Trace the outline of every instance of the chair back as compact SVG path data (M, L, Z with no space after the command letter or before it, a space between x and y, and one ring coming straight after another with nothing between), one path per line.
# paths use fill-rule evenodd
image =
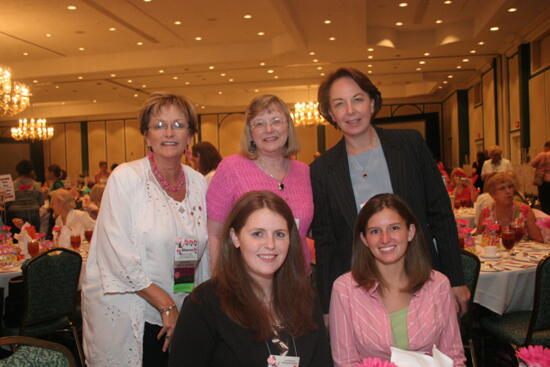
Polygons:
M56 248L45 252L28 262L23 268L23 273L25 292L24 308L21 327L29 326L35 324L55 320L69 315L76 309L77 293L82 261L80 254L65 248Z
M550 256L548 256L541 260L537 266L536 275L534 301L534 305L526 338L525 345L531 344L532 335L536 331L550 329Z
M72 353L64 346L60 344L52 342L34 338L22 336L12 336L0 338L0 345L19 345L13 354L6 358L0 360L0 367L16 366L39 367L49 366L64 367L76 367L77 365Z
M462 265L464 276L465 284L469 289L471 293L470 303L474 302L473 301L473 297L475 292L480 271L481 264L479 258L475 255L470 252L461 249L461 255Z

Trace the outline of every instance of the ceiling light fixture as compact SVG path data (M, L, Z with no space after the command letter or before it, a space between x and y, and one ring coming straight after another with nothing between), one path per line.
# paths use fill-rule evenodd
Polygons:
M314 51L310 51L309 54L310 56L314 56L315 54L315 52Z
M226 73L220 73L220 76L225 77L226 75Z
M213 65L209 66L210 71L211 70L215 69L215 66L211 66Z
M71 10L75 10L78 8L74 5L70 5L66 7L68 8L66 9Z
M372 48L368 48L367 50L368 52L372 52L375 50Z
M196 41L201 41L202 39L202 37L200 36L198 36L196 37L195 38Z
M28 120L26 119L19 119L19 123L18 127L11 128L11 135L14 139L19 141L22 140L40 141L47 140L52 138L54 134L54 129L51 127L47 127L46 119L36 119L32 118Z
M494 26L490 28L490 31L498 31L499 29L499 27L498 26Z
M408 3L404 2L400 3L399 2L399 7L407 7L408 5Z
M372 64L368 64L367 66L368 68L372 68L373 65Z
M291 113L291 116L294 122L295 126L299 127L303 127L321 125L328 125L327 121L319 114L317 102L309 101L311 102L299 102L294 105L294 109Z
M230 82L234 82L234 79L233 78L229 78L228 81Z
M50 38L52 37L52 34L48 33L47 34L46 32L45 37Z
M474 54L478 51L474 50L471 50L469 52L472 54Z
M423 65L426 64L426 61L422 60L418 62L420 63L419 64Z
M372 74L373 73L372 70L368 70L368 74Z
M252 19L252 15L248 14L246 14L242 17L245 19Z
M448 75L448 78L451 79L453 78L453 75Z
M430 56L430 53L429 52L425 52L424 55L425 56Z
M479 41L478 44L478 45L483 46L485 43L483 41Z
M416 70L416 71L420 71L423 69L421 67L417 67Z
M259 36L264 36L265 34L266 33L261 31L256 34Z
M267 64L264 62L260 62L260 66L264 66Z
M159 69L158 72L162 74L163 72L164 74L164 70L163 69Z
M77 79L81 80L84 78L82 76L78 76Z
M110 73L110 77L114 78L115 76L116 78L116 74L112 73L111 75Z
M334 41L337 39L334 37L329 37L329 41Z
M178 80L178 76L173 76L172 79L174 80Z
M325 21L324 19L324 24L328 24L327 25L332 23L331 20L327 19Z
M280 77L276 75L275 74L274 79L278 79Z
M274 70L270 69L266 71L268 72L266 73L271 73L269 74L274 73Z
M139 41L141 42L137 42L136 45L141 46L143 45L143 42Z
M403 22L398 21L398 22L395 23L396 26L403 26Z
M133 80L130 79L126 81L129 83L133 83Z
M467 58L465 58L461 60L463 61L461 62L467 62L471 61Z
M183 23L181 21L177 20L172 23L175 25L180 25Z
M445 80L444 79L443 84L448 84L448 82L449 81Z
M77 50L81 51L85 51L85 48L83 47L79 47L79 49Z
M448 0L444 1L444 4L448 5L453 3L452 2L451 0Z
M12 80L11 72L9 68L0 66L0 116L13 116L23 111L29 107L30 103L30 88L26 85Z
M312 62L317 63L318 61L318 59L313 59Z
M366 58L371 59L373 59L373 57L374 56L370 55Z
M514 7L510 8L507 10L510 14L511 13L518 11L517 10L517 8L512 8Z
M440 24L443 23L443 20L439 19L435 21L436 24Z
M460 69L463 67L460 65L459 65L455 68Z
M114 27L110 27L109 30L109 31L113 31L111 32L118 30Z
M28 52L24 52L23 55L23 56L27 56L30 54Z

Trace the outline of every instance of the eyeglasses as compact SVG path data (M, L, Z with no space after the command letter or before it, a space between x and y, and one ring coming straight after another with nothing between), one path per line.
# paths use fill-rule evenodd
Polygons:
M163 130L167 130L169 126L171 126L173 130L182 130L188 128L187 124L181 121L175 121L170 124L170 123L160 120L150 124L150 128L157 131Z
M267 129L268 125L275 129L278 129L282 127L286 122L286 120L285 120L278 117L271 119L271 121L261 120L251 121L250 126L253 130L258 131L262 131Z

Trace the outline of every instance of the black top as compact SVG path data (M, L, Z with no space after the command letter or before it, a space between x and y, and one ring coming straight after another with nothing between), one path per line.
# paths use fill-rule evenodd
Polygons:
M193 292L198 298L198 302L192 301L191 296L186 297L177 323L171 346L169 365L173 367L179 366L200 367L204 366L219 367L266 367L269 354L265 341L257 341L250 330L243 328L231 320L222 312L213 280L209 280L196 288ZM300 367L328 367L333 365L326 330L323 323L320 310L316 310L314 316L319 328L300 337L294 339L294 343L290 341L290 355L295 356L294 345L295 343L297 354L300 358ZM271 351L275 352L272 344L270 344Z
M456 224L448 195L432 155L421 135L416 130L389 130L376 128L388 167L393 192L398 195L409 205L421 224L431 255L433 267L446 275L453 286L464 285L458 242ZM345 142L342 138L337 144L315 160L310 168L315 210L312 225L312 231L316 249L316 273L319 293L322 303L324 312L328 314L332 284L337 277L350 270L354 223L358 213L351 181ZM433 237L437 240L437 250L433 243Z

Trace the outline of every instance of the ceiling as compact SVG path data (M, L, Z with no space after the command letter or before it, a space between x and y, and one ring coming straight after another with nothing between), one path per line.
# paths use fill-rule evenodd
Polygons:
M46 117L52 120L69 120L107 116L133 116L149 93L160 90L187 95L202 113L241 110L257 94L274 93L290 103L315 99L317 87L324 74L341 66L351 66L370 73L386 100L439 101L451 91L471 80L495 55L522 41L529 29L550 20L550 2L539 0L402 0L231 0L2 0L0 16L0 64L11 67L14 78L32 86L31 108L19 116L2 119L13 120L17 117Z

